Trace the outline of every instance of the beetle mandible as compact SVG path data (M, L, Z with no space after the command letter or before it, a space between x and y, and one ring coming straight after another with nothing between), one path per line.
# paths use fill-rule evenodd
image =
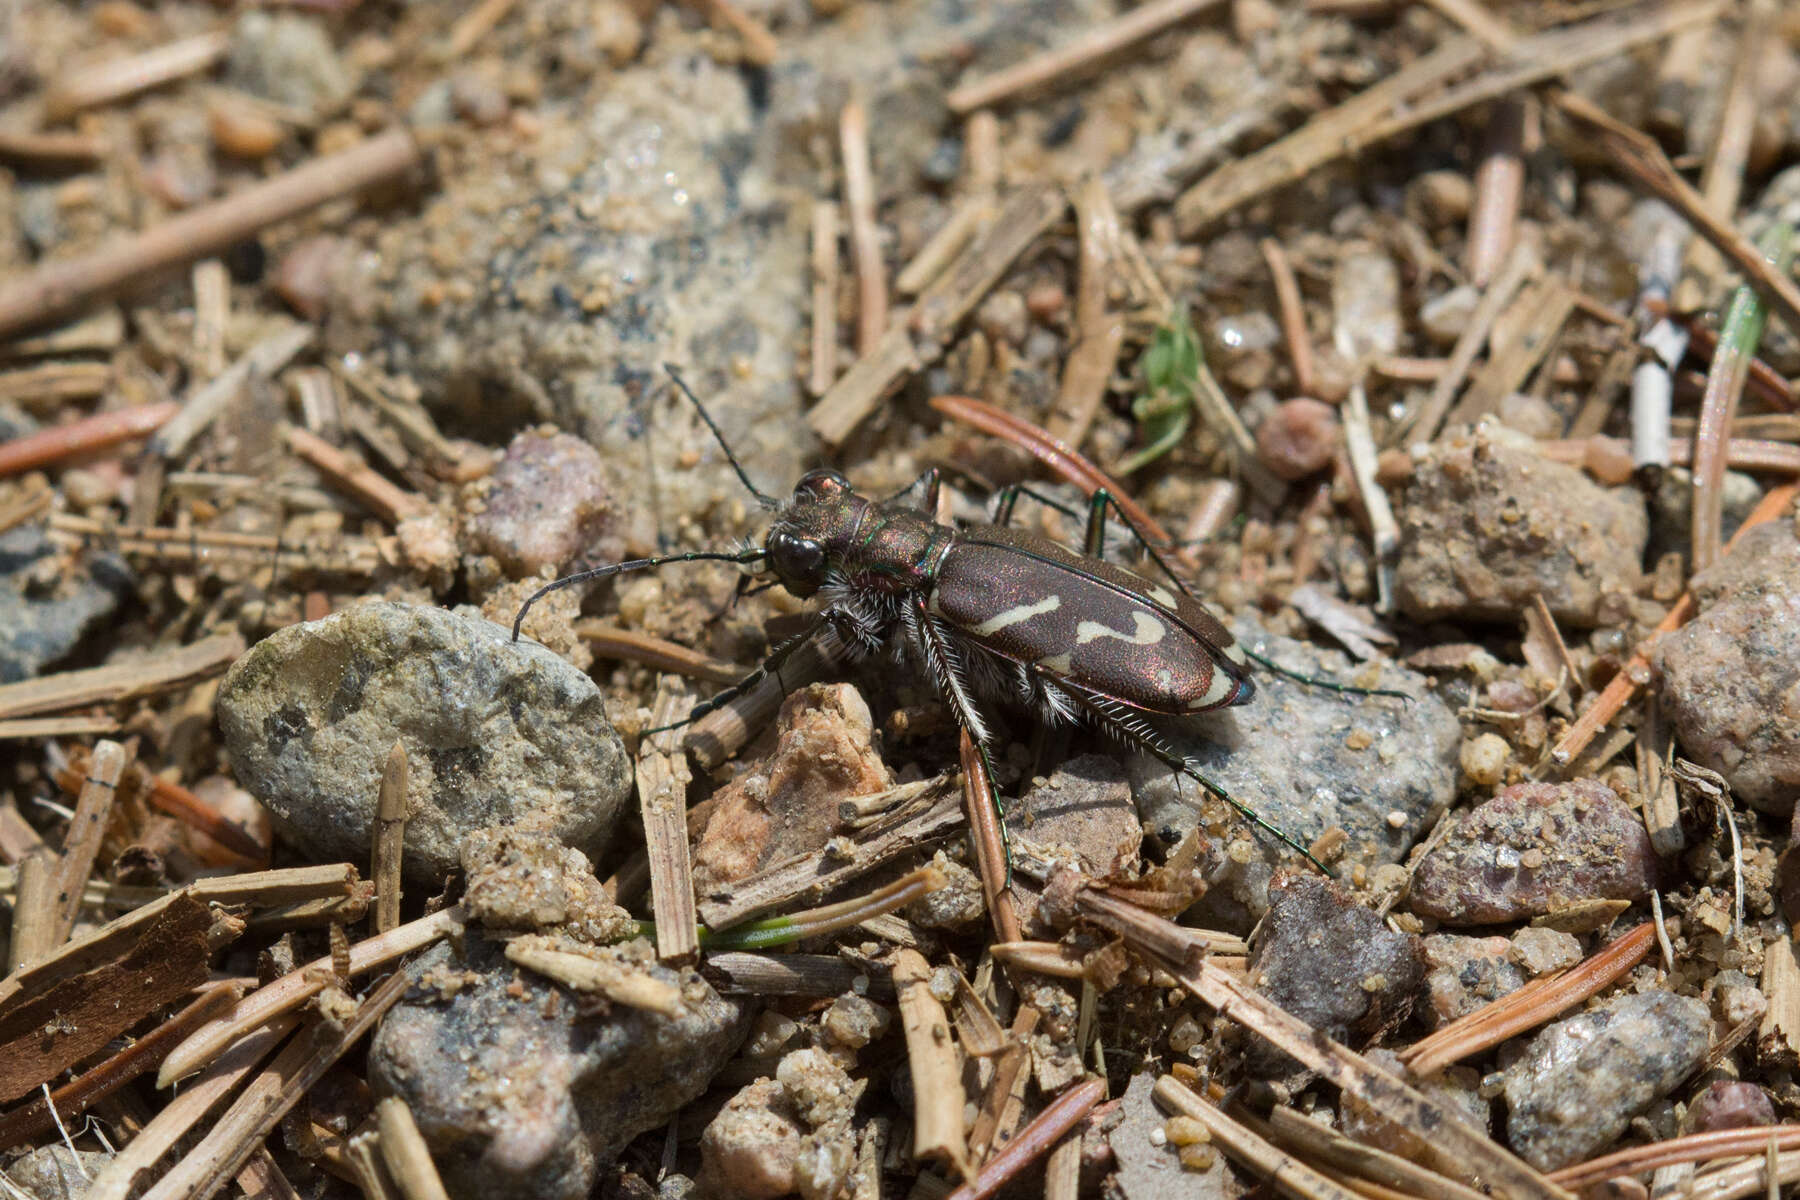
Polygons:
M939 480L934 468L902 492L881 500L862 496L837 470L819 469L805 473L785 502L763 492L751 481L705 406L670 366L668 371L714 435L741 482L774 517L761 545L737 551L696 551L608 564L552 581L527 599L514 620L515 641L531 604L551 591L589 580L682 562L719 561L757 568L798 598L820 597L824 603L804 630L777 645L758 668L689 712L690 722L755 686L809 639L829 630L855 657L887 649L924 667L961 728L987 753L993 740L977 698L1019 701L1051 722L1081 722L1147 752L1211 790L1257 827L1325 869L1304 846L1198 772L1147 718L1194 714L1245 703L1255 696L1248 657L1221 621L1192 596L1140 533L1137 537L1175 586L1171 588L1099 558L1111 497L1102 489L1090 501L1085 555L1006 523L1022 487L1005 488L992 525L953 528L934 521ZM922 489L923 511L904 501Z

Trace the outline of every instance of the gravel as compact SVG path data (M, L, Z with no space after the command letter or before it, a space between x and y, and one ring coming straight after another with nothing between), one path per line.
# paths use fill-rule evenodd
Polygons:
M1424 857L1413 874L1410 906L1414 912L1454 925L1479 925L1538 916L1587 900L1641 900L1649 894L1656 876L1656 860L1642 821L1611 789L1595 780L1514 785L1459 819L1445 838Z
M411 774L404 872L415 883L434 887L459 864L458 843L474 829L502 825L545 834L594 858L605 850L632 788L631 769L592 680L553 654L530 642L511 643L507 629L478 618L425 606L372 601L277 633L254 646L226 675L218 697L219 720L238 781L272 811L284 836L308 859L367 861L381 771L396 740L406 749Z
M1504 1094L1509 1109L1508 1140L1514 1151L1539 1170L1552 1170L1584 1159L1621 1135L1632 1117L1679 1084L1706 1055L1712 1025L1705 1003L1658 989L1613 999L1537 1033L1505 1075Z
M410 1105L453 1200L576 1200L589 1194L599 1173L633 1137L666 1122L680 1107L698 1096L735 1050L747 1027L739 1004L721 997L690 967L678 971L655 964L648 944L640 941L623 951L637 969L681 989L682 1009L670 1018L622 1006L590 1014L585 1005L533 973L505 960L501 943L472 930L460 955L443 944L427 952L421 984L382 1020L369 1053L369 1078L378 1096L399 1095Z

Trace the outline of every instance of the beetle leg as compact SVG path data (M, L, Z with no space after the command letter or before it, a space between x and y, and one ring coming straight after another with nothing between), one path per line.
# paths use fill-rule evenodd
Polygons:
M1079 515L1075 510L1048 496L1020 484L1009 484L999 490L992 524L999 526L1009 526L1019 496L1026 496L1072 519L1076 519Z
M1297 852L1329 879L1335 876L1314 856L1308 847L1295 837L1276 826L1200 771L1153 726L1133 711L1118 708L1091 694L1063 684L1058 686L1078 704L1094 726L1126 744L1149 753L1182 775L1191 779L1223 801L1255 827Z
M907 630L959 726L967 731L976 743L985 745L990 736L965 683L960 652L927 608L925 599L921 596L915 598L905 611Z
M690 724L741 696L773 673L779 678L780 667L793 653L831 620L832 609L826 609L804 629L778 644L760 664L735 683L695 705L681 721L643 731L647 735L677 729Z

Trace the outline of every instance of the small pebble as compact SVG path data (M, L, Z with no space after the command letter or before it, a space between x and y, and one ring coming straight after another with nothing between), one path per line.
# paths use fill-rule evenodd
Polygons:
M1512 935L1510 957L1533 976L1539 976L1571 966L1580 961L1582 954L1580 942L1572 933L1541 927L1526 927Z
M1392 255L1368 242L1345 241L1331 284L1332 310L1337 328L1349 333L1347 351L1354 361L1377 355L1391 355L1398 351L1404 324L1401 313L1401 289L1399 271Z
M328 310L335 293L337 281L352 252L352 247L346 240L332 235L318 235L300 240L283 255L272 280L273 288L295 312L309 320L320 320Z
M1067 300L1065 291L1060 285L1053 283L1041 283L1032 286L1026 293L1026 306L1033 319L1042 324L1049 324L1063 312Z
M614 67L623 67L635 60L641 49L644 38L643 25L631 6L622 0L596 0L587 11L587 27L596 47L603 53Z
M1475 786L1490 787L1500 782L1504 777L1506 765L1511 755L1511 748L1505 739L1493 733L1484 733L1463 743L1459 757L1465 777Z
M509 575L522 579L574 570L617 556L608 536L618 518L618 505L606 486L603 459L590 443L568 434L528 431L515 436L491 476L473 485L481 501L469 525L470 539L477 551L495 556Z
M1407 199L1417 206L1424 224L1434 228L1459 224L1466 220L1473 201L1473 186L1467 174L1460 171L1441 169L1418 174L1407 186Z
M1412 911L1455 925L1480 925L1538 916L1589 900L1640 900L1650 893L1657 863L1642 821L1613 791L1597 781L1585 779L1562 783L1529 783L1512 785L1456 822L1446 837L1417 865L1411 895Z
M237 104L221 102L213 104L209 110L210 130L214 143L221 152L236 158L257 159L273 153L282 143L286 132L281 123L266 115Z
M1424 332L1441 347L1450 347L1459 339L1480 300L1481 292L1471 285L1461 285L1424 301L1419 308L1419 322Z
M1022 345L1029 330L1029 315L1026 299L1016 291L1008 289L994 292L981 303L976 314L976 324L993 342L1006 344L1016 348Z
M1636 468L1630 450L1629 443L1623 439L1596 436L1589 438L1584 451L1583 466L1598 481L1611 487L1626 484L1633 478Z
M1685 1132L1703 1133L1721 1130L1767 1126L1775 1123L1776 1117L1771 1101L1764 1090L1748 1082L1717 1080L1712 1082L1691 1102L1684 1124Z
M1428 968L1425 984L1430 1023L1439 1027L1461 1017L1524 985L1527 977L1512 958L1512 944L1504 937L1477 938L1440 933L1424 937L1421 948Z
M1211 1135L1207 1127L1195 1118L1183 1114L1170 1118L1165 1127L1166 1141L1177 1146L1184 1146L1210 1143Z
M1275 474L1290 481L1302 479L1322 469L1330 463L1341 441L1337 412L1333 407L1315 399L1300 397L1283 402L1256 427L1256 438L1259 459Z

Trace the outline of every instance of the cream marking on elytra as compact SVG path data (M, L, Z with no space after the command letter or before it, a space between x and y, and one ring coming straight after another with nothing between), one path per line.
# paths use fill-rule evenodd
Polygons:
M1149 597L1166 610L1171 611L1177 611L1177 604L1176 597L1166 589L1158 585L1148 583L1146 591Z
M1236 686L1236 680L1226 672L1214 671L1205 694L1188 705L1189 710L1199 710L1219 706Z
M1146 646L1158 644L1168 634L1168 628L1164 623L1144 610L1134 610L1132 614L1135 626L1134 632L1128 634L1108 627L1096 621L1084 620L1078 623L1076 641L1077 645L1084 645L1102 638L1113 638L1131 645Z
M1072 670L1072 663L1071 656L1066 653L1047 656L1036 660L1035 665L1050 672L1062 675L1068 675Z
M1240 646L1233 642L1218 649L1229 661L1238 666L1247 668L1248 662L1246 654Z
M1052 594L1035 603L1016 606L970 628L967 632L978 637L990 636L998 631L1040 615L1055 611L1061 607L1060 595Z

